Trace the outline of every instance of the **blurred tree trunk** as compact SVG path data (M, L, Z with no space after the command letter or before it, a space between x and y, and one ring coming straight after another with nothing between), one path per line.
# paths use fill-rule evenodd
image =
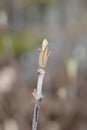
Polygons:
M5 0L5 7L8 17L8 22L10 30L14 31L17 30L21 29L21 28L23 24L23 19L22 21L23 17L23 12L22 7L22 3L16 0Z

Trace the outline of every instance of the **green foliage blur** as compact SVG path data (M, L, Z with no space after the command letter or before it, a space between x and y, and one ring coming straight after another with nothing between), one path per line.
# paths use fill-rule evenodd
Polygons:
M29 53L32 49L36 48L40 43L41 39L42 38L36 37L33 38L32 34L28 39L28 41L26 35L24 37L24 34L18 33L14 33L14 34L10 36L9 34L7 35L3 35L5 34L1 35L0 33L0 56L6 55L5 54L6 48L7 50L9 49L5 47L3 41L8 38L10 38L11 42L11 44L10 42L12 49L14 54L15 52L16 55L20 55L20 54L28 51ZM8 44L7 42L6 44Z
M34 3L45 4L54 4L58 2L59 1L61 0L31 0L33 1L29 0L20 0L24 3L26 3L30 4Z

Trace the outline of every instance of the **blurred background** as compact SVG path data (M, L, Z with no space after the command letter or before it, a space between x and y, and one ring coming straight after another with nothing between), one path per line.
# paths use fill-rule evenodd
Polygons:
M0 130L31 130L34 106L34 99L32 95L33 90L36 88L38 76L36 70L38 69L39 53L38 48L41 47L41 44L44 38L47 38L49 43L49 49L52 52L48 60L47 68L43 86L43 94L44 98L41 104L41 108L38 125L38 130L87 130L87 0L31 0L0 0Z

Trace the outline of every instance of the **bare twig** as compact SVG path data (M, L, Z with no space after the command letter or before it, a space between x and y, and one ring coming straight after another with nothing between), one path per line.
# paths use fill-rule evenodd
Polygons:
M33 95L35 99L35 104L34 113L32 126L32 130L37 130L38 117L40 108L40 103L43 97L42 94L42 86L45 73L45 69L47 61L49 55L48 48L48 41L45 39L44 39L42 44L42 48L40 50L39 65L38 74L38 78L37 89L38 90L34 89Z

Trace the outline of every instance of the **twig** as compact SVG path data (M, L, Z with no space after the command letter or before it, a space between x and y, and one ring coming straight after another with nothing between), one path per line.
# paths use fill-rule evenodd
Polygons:
M40 50L39 65L38 74L38 78L37 89L38 90L34 89L33 95L35 99L35 104L34 113L32 125L32 130L37 130L38 116L39 116L40 104L43 97L42 94L42 87L43 81L45 74L45 68L47 63L48 55L49 57L48 46L48 41L45 39L44 39L42 44L42 48Z

